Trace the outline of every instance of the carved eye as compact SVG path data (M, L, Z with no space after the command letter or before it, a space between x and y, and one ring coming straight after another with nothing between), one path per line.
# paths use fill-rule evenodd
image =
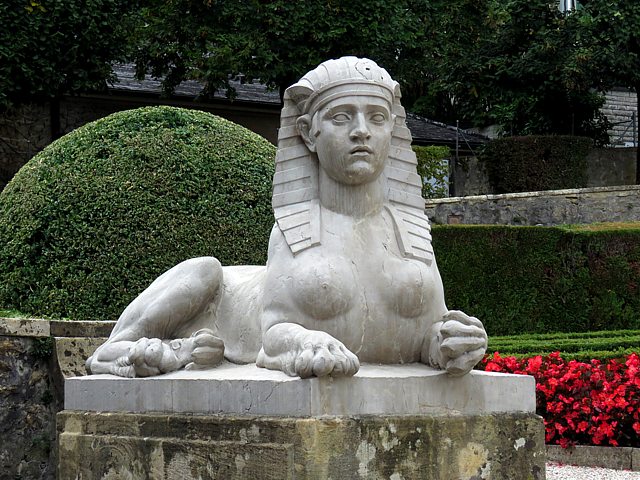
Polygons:
M382 113L374 113L371 117L371 121L375 123L384 123L386 120L386 116Z
M350 118L348 114L343 112L339 112L339 113L334 114L332 118L334 122L341 123L346 122L350 120Z

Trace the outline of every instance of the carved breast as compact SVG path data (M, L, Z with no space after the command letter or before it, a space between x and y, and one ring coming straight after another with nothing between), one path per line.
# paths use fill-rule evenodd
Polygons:
M426 284L427 267L419 261L407 259L400 259L389 256L382 261L383 288L381 294L384 302L389 309L396 312L402 317L411 318L419 316L425 310Z
M358 283L354 272L350 263L338 257L321 255L312 255L315 261L304 264L293 271L293 298L303 312L312 317L321 320L332 318L347 313L352 309L357 293Z
M376 316L397 316L405 318L414 318L424 312L426 295L428 268L419 261L402 258L391 253L386 248L379 248L367 255L356 255L349 259L340 254L325 251L329 246L322 245L315 250L302 268L296 268L292 273L293 297L301 310L308 315L319 320L324 320L351 313L367 317ZM352 311L355 307L358 311Z

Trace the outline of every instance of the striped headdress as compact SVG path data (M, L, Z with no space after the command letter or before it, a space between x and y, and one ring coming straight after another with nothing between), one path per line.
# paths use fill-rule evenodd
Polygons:
M411 134L406 125L406 113L400 102L401 96L399 86L386 71L371 60L351 57L325 61L285 91L278 141L272 201L276 221L294 255L306 249L320 244L320 209L318 199L318 162L316 154L309 150L301 137L296 124L297 118L307 114L311 116L329 101L338 96L353 95L371 95L382 96L390 102L395 119L388 159L383 174L386 179L386 195L388 202L385 206L394 221L397 241L401 251L405 257L414 258L430 264L433 256L429 221L424 213L424 200L421 195L422 180L417 173L417 162L415 154L411 148Z

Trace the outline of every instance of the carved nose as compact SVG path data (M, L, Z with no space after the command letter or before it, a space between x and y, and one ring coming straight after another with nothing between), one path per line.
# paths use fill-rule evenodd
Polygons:
M371 135L366 123L366 121L363 114L357 114L354 120L354 126L349 136L353 139L368 139Z

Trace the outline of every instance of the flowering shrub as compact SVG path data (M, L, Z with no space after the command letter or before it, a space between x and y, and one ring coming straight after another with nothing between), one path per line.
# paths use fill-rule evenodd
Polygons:
M558 351L544 357L538 356L518 360L514 357L501 357L497 352L483 359L481 367L488 371L533 375L536 380L536 393L537 413L544 418L546 443L566 447L577 444L640 447L640 358L636 352L626 356L623 361L614 359L608 361L592 360L588 363L574 360L564 361Z

